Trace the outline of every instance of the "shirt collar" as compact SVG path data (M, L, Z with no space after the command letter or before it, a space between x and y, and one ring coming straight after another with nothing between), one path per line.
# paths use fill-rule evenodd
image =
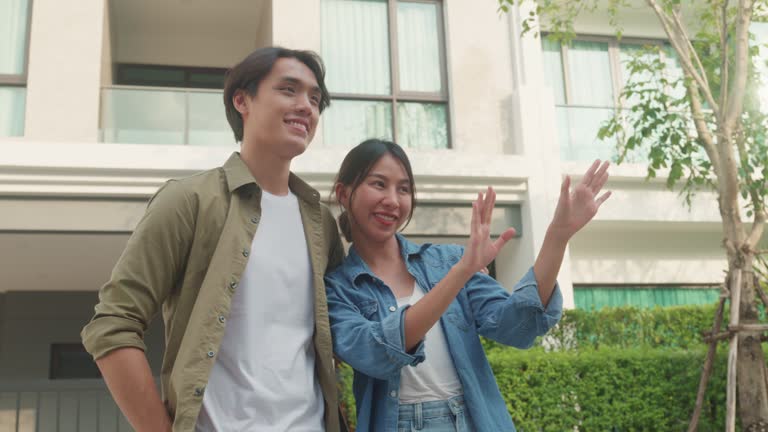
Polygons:
M252 184L261 189L241 158L239 152L233 152L223 166L230 193L246 185ZM292 172L289 175L289 189L301 199L313 203L317 203L320 199L321 194Z
M350 247L346 259L345 266L351 279L356 282L358 278L364 275L374 279L378 279L367 264L357 252L354 243ZM401 233L396 233L395 236L397 240L401 257L407 265L412 256L419 256L425 247L425 245L420 246L408 240Z

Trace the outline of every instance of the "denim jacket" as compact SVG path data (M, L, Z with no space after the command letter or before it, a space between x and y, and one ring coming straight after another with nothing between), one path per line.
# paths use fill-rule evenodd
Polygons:
M404 319L406 306L399 308L392 292L370 269L356 252L353 245L343 263L325 277L334 353L355 370L353 388L357 409L357 431L396 431L398 413L401 367L420 364L425 358L423 341L409 352L405 352ZM463 388L465 404L478 432L514 431L515 429L480 342L479 335L516 348L530 348L536 337L544 334L559 321L562 313L562 295L557 284L546 309L542 304L533 272L531 268L510 293L488 275L476 273L458 294L440 320L451 356ZM448 272L463 254L463 248L456 245L414 244L397 233L400 250L409 272L426 292L431 290Z

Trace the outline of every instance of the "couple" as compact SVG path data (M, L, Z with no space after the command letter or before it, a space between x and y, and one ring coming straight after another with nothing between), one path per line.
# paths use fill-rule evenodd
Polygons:
M371 139L354 148L344 159L333 191L343 210L338 223L352 246L345 260L336 224L316 191L290 172L291 160L304 152L314 135L320 114L330 103L321 60L311 52L274 48L258 49L228 72L224 92L226 116L242 148L221 167L164 185L151 200L100 296L93 318L82 331L84 346L94 357L115 400L136 431L344 431L339 415L333 354L354 367L359 431L421 430L482 431L515 430L477 337L482 335L509 345L526 347L558 321L563 303L555 281L568 239L592 218L608 194L596 197L607 179L607 164L594 164L572 192L566 177L554 217L535 264L510 294L481 271L515 233L511 228L494 241L488 236L495 195L491 187L474 202L468 247L415 245L397 233L413 213L415 186L407 156L395 143ZM158 393L144 353L143 333L158 311L163 313L166 345L161 373L163 397Z

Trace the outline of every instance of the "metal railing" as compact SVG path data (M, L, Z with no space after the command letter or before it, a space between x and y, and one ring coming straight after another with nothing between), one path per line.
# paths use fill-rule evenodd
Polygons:
M0 383L0 431L29 432L55 431L60 432L72 431L105 432L125 432L133 430L113 401L103 381L99 379L90 380L32 381L14 381Z

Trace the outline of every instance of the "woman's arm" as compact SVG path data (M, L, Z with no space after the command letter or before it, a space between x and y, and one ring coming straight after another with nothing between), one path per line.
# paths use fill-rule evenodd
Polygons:
M480 271L493 261L503 247L515 234L515 230L511 228L506 230L496 241L490 239L490 227L496 195L493 189L489 187L484 198L480 192L477 199L473 204L470 237L469 242L462 257L449 271L422 299L405 311L405 344L406 350L410 350L422 340L427 332L439 319L459 292L474 274Z
M577 185L570 191L570 179L567 175L562 183L561 190L554 216L551 222L534 265L534 272L538 286L540 298L545 307L548 303L554 289L556 279L559 272L567 245L572 236L587 224L595 215L602 204L610 196L610 192L605 192L602 196L597 197L609 176L607 170L609 165L607 161L601 164L599 160L595 160Z
M596 198L608 178L608 162L595 161L586 172L580 183L570 190L570 180L567 176L563 181L556 211L533 267L509 293L494 280L484 275L477 274L467 283L465 289L476 325L479 333L498 342L522 348L529 347L537 336L543 335L559 320L562 313L562 296L557 287L556 278L560 269L567 244L571 237L593 218L601 204L610 196L610 191Z
M410 365L415 366L425 359L423 344L418 344L410 349L405 348L405 342L403 319L406 308L402 308L387 316L381 321L369 320L363 313L345 294L341 286L351 281L337 281L331 276L326 276L325 282L334 353L343 361L362 373L375 378L384 380L400 372L403 367ZM370 307L380 307L375 301Z
M514 287L510 293L494 279L484 274L475 274L464 288L474 324L479 334L502 344L513 346L522 349L529 348L538 336L542 336L561 319L562 311L562 295L556 284L546 307L542 304L536 279L531 268Z

